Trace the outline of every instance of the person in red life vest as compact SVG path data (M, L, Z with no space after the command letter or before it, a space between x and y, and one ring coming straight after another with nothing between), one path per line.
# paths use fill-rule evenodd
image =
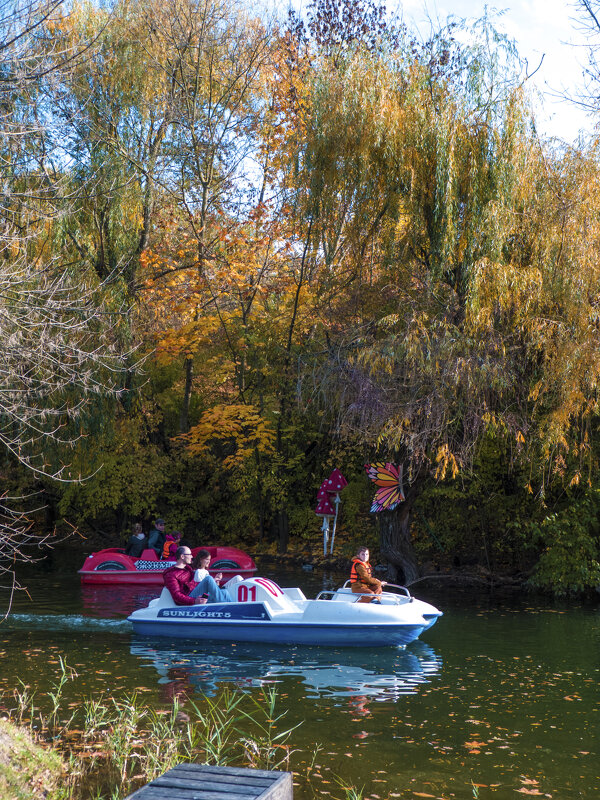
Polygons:
M369 560L369 550L365 547L360 547L352 561L351 572L350 576L352 592L365 595L358 600L358 602L372 602L375 598L374 596L381 594L382 587L386 585L386 581L381 581L372 577L372 570ZM373 595L373 597L367 596L368 595Z
M166 534L165 542L163 547L162 558L164 560L176 560L176 552L181 539L181 533L177 531L172 531L174 532Z
M165 570L163 574L164 585L169 591L176 605L185 605L204 604L208 602L232 602L226 589L221 589L210 575L202 584L197 584L194 578L194 571L191 566L192 553L189 547L181 546L177 548L175 565ZM198 596L201 591L207 592L209 598Z

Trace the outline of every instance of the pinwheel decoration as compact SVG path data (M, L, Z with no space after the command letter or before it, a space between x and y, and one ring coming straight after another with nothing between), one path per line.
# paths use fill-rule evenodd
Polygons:
M365 464L365 469L369 478L377 487L370 511L371 513L375 513L395 509L399 504L405 500L402 483L403 470L402 465L397 465L387 462L374 462L376 463Z
M323 534L323 539L324 555L327 555L329 536L330 521L333 517L333 527L330 544L330 554L332 554L334 543L340 501L340 492L347 485L347 481L338 469L334 469L329 478L324 480L319 490L317 497L318 502L315 512L318 516L323 516L323 522L322 526Z

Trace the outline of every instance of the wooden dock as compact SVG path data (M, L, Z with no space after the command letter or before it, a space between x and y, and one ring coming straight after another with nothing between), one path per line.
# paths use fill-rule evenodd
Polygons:
M126 800L292 800L293 794L292 773L241 768L221 767L203 764L187 763L176 766L129 796Z

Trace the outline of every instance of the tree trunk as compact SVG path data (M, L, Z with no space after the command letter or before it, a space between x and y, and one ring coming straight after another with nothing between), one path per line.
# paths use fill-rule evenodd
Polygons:
M184 365L185 373L185 379L184 394L180 416L180 433L187 433L189 429L189 411L192 387L193 373L193 358L186 358Z
M381 557L388 562L389 569L388 573L391 581L409 585L419 577L419 572L416 558L410 537L410 518L412 502L403 502L396 510L379 512Z

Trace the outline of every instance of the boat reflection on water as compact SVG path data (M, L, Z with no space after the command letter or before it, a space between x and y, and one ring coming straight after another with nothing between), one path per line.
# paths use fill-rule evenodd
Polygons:
M81 590L82 603L85 611L91 615L106 618L121 618L130 614L135 610L146 607L152 599L157 598L162 590L162 586L124 585L101 585L81 583Z
M142 667L151 667L156 670L163 697L190 696L196 693L212 695L225 684L244 690L295 679L304 686L307 698L334 697L389 701L418 691L420 686L430 681L441 669L441 659L432 648L420 641L413 642L405 649L378 647L376 657L366 658L364 649L280 646L244 643L238 644L216 644L207 649L206 643L178 642L155 643L140 637L133 640L130 652L140 659Z

